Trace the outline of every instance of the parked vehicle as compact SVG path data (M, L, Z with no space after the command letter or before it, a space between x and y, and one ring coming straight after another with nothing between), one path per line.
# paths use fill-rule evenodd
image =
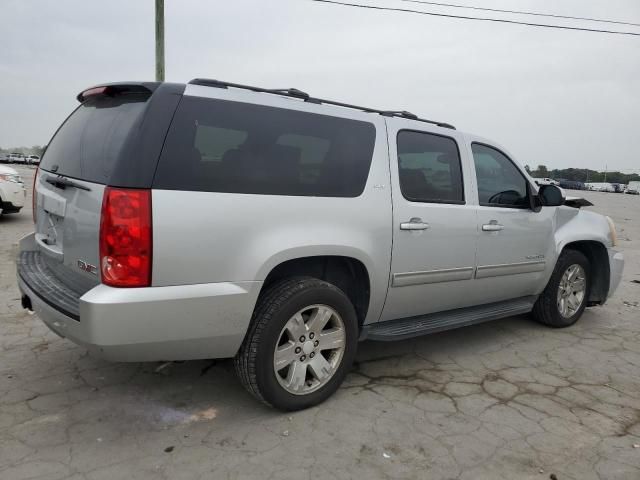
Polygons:
M37 155L30 155L26 157L26 163L29 164L35 165L39 165L40 161L40 157Z
M561 188L573 190L584 190L585 186L582 182L563 179L562 179L558 181Z
M113 84L91 88L77 95L81 104L53 136L35 179L35 231L20 242L18 281L24 308L33 309L53 331L106 358L125 362L233 357L240 381L257 399L283 410L303 409L323 401L337 389L351 367L359 339L397 340L529 312L541 323L565 328L578 320L586 307L604 303L620 282L624 256L615 250L616 231L610 218L573 207L589 203L577 198L565 205L559 187L536 184L503 148L488 140L460 132L448 124L421 119L408 112L383 111L314 98L296 89L271 90L197 78L187 85L164 83Z
M17 163L22 164L26 163L25 157L23 154L19 153L10 153L7 158L9 163Z
M536 184L541 185L551 185L560 186L560 182L557 181L553 179L545 177L546 178L533 178Z
M26 194L26 190L23 182L19 174L15 169L5 166L0 166L0 215L15 213L20 211L24 204Z
M615 192L615 189L612 184L604 182L592 182L584 184L586 185L588 190L604 192Z
M612 183L611 186L612 186L615 193L623 193L625 189L626 185L618 183Z
M630 181L627 185L625 189L625 193L637 195L640 194L640 181Z

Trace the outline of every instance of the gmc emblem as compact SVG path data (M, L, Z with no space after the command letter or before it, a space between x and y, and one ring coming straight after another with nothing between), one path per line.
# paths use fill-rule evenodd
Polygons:
M77 265L79 269L88 273L95 275L97 275L97 267L93 265L87 263L81 260L77 260Z

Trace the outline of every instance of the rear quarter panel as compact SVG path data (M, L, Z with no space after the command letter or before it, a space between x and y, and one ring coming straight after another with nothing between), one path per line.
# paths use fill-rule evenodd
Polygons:
M287 260L311 256L332 255L351 257L361 261L369 273L371 293L366 323L378 320L387 292L391 254L391 197L385 125L381 117L354 111L344 116L372 122L376 128L375 148L367 183L362 194L355 198L314 197L161 190L153 190L153 286L160 286L220 282L263 281L274 267ZM312 111L321 107L301 103L299 108Z

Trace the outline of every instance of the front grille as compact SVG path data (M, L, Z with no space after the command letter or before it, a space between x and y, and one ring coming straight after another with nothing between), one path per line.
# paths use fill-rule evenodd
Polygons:
M39 298L52 307L64 314L74 319L79 321L79 300L83 293L71 288L59 280L47 266L40 252L36 251L24 251L19 254L17 262L17 268L18 274L21 279Z

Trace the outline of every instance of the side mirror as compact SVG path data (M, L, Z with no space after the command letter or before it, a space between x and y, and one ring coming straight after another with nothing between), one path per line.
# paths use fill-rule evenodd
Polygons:
M538 192L538 196L541 202L542 206L559 206L564 204L564 199L562 191L560 188L554 185L541 185Z

